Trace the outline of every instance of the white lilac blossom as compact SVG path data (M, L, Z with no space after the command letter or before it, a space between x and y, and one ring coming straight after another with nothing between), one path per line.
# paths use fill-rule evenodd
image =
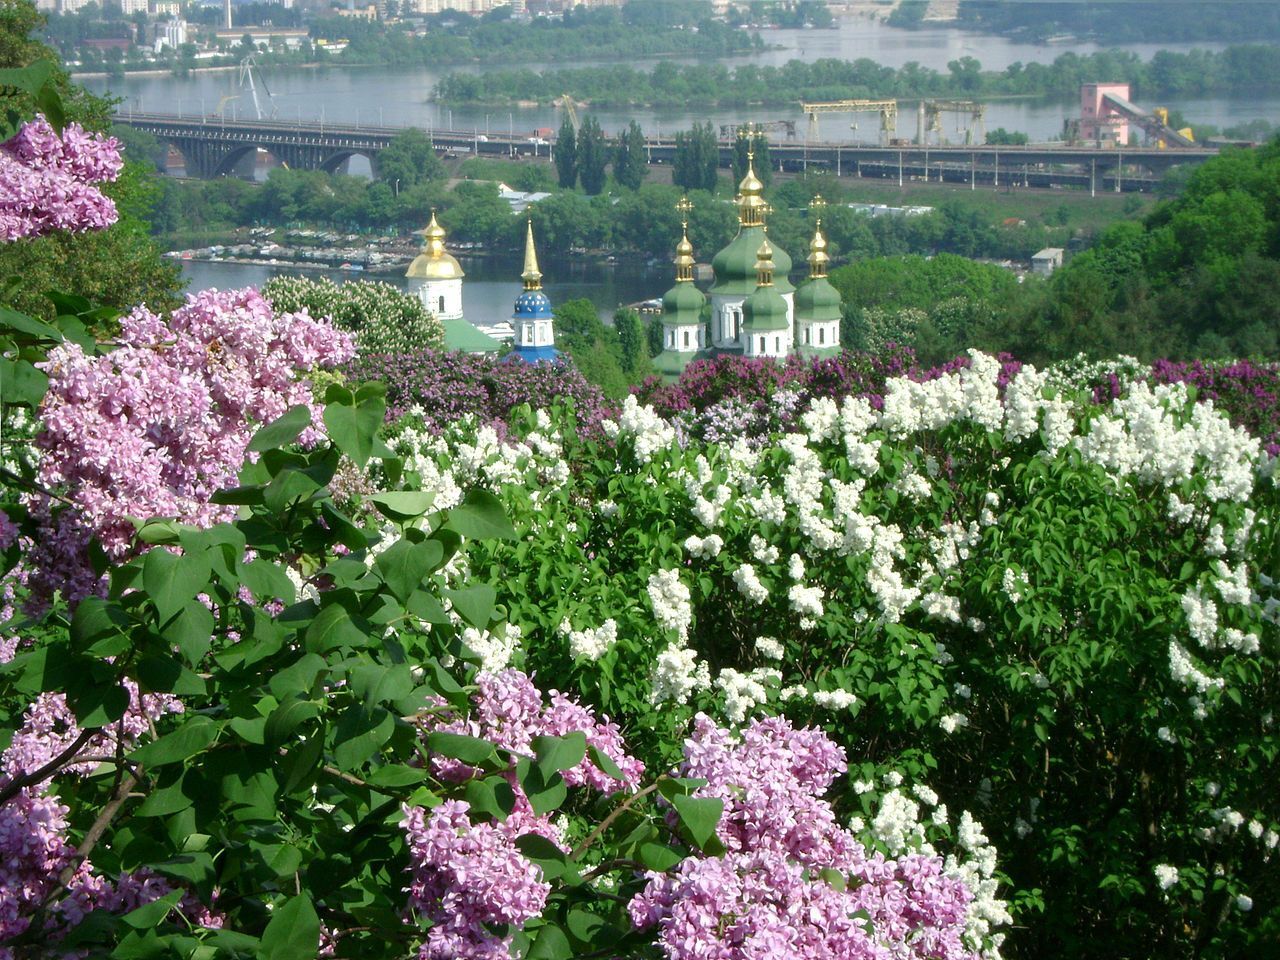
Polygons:
M1179 877L1179 872L1177 868L1169 864L1162 863L1154 866L1153 871L1157 882L1161 890L1167 890L1174 886L1178 881Z
M769 598L769 591L760 580L753 565L744 562L734 570L732 576L739 592L751 602L758 605L763 603Z
M656 659L650 679L650 701L657 705L668 701L680 704L686 703L695 691L708 687L710 683L709 668L705 662L700 662L694 652L686 647L668 646Z
M687 636L688 630L692 622L692 611L689 588L680 581L679 574L676 570L661 570L649 577L647 591L655 618L662 628L676 632L682 639Z
M766 636L756 638L755 645L756 652L766 659L779 660L783 658L785 651L783 645L779 641L772 637Z

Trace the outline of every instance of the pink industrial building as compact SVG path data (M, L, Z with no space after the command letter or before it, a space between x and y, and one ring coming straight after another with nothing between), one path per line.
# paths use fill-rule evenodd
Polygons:
M1083 85L1081 89L1081 115L1080 136L1087 141L1096 141L1105 146L1127 145L1129 141L1129 120L1106 99L1110 96L1127 103L1130 96L1130 85L1125 83L1092 83Z

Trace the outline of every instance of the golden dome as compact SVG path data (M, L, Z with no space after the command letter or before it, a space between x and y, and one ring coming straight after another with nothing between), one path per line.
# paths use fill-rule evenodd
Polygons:
M462 279L465 275L458 261L445 251L444 244L446 232L439 224L433 209L430 223L424 231L424 242L421 253L412 262L406 272L406 278L428 280L445 280Z
M757 261L756 265L758 285L763 286L771 286L774 267L773 260L773 249L766 236L757 251Z
M740 226L759 226L763 224L767 206L763 196L764 186L754 172L754 153L749 151L747 172L740 183L737 201L739 212Z

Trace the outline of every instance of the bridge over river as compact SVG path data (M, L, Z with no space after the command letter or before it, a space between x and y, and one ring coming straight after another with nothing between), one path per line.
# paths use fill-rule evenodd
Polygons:
M842 176L874 176L900 180L922 179L978 184L1043 186L1070 185L1095 191L1148 190L1173 166L1200 163L1218 154L1217 148L1189 147L1158 149L1154 147L1096 148L1051 144L1019 146L979 146L777 141L768 146L775 165L786 171L823 170ZM291 168L337 171L351 156L365 156L376 174L379 154L404 127L357 126L310 121L254 120L130 113L116 115L116 122L148 132L183 155L188 174L207 179L230 174L248 156L262 149ZM433 130L430 137L440 153L535 159L548 157L552 144L544 140L498 134L480 135L471 131ZM675 156L673 137L646 138L648 162L670 164ZM720 165L729 167L735 141L720 140Z

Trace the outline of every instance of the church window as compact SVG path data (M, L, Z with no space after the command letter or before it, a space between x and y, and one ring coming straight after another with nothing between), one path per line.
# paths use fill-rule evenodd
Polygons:
M532 344L533 342L533 325L528 323L523 324L521 342Z
M825 343L825 328L819 328L819 344L824 345Z
M765 354L767 352L766 341L767 343L766 337L762 336L761 335L759 349L761 354Z
M775 352L781 353L781 337L775 337Z
M445 298L442 294L439 298L439 312L442 313L445 311Z
M688 349L689 346L689 333L687 330L683 332L683 346Z

